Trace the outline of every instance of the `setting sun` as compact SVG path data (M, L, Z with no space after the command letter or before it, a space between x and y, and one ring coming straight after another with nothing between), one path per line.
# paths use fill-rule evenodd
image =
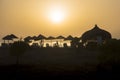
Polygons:
M46 12L47 12L47 15L49 19L52 23L58 23L62 22L65 18L66 15L64 14L66 14L64 8L63 8L59 6L54 6L56 5L49 7Z
M64 13L63 15L62 11L57 10L55 11L54 11L50 13L50 17L51 21L56 23L61 22L64 18Z

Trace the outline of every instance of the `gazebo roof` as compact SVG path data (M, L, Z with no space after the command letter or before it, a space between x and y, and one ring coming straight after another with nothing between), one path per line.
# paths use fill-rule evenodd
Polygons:
M81 36L82 41L85 41L90 39L94 39L98 37L98 36L102 37L103 40L107 39L111 39L111 35L108 31L101 29L96 25L95 26L93 29L89 30L82 34L82 38Z
M56 37L56 39L65 39L65 37L64 37L60 35L61 36Z
M4 40L14 40L8 35L2 38Z
M41 34L39 36L38 34L38 39L42 40L40 39L46 39L46 37Z
M7 35L1 39L5 40L12 40L16 38L19 38L13 34L9 35Z
M23 39L25 40L31 40L33 38L30 36L28 36Z
M15 38L19 38L13 34L12 34L8 36L10 36L10 37L14 39Z
M46 39L55 39L55 37L51 36L50 36Z
M70 34L69 36L64 39L66 40L73 40L73 38Z

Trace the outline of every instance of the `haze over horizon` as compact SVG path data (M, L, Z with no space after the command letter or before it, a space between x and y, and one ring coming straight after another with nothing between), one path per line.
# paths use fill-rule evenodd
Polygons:
M117 38L120 39L120 16L120 0L0 0L0 38L1 38L6 35L12 33L18 36L18 37L23 36L23 37L26 36L30 35L31 36L42 34L46 36L56 36L60 35L67 36L69 35L76 36L80 37L85 31L89 30L94 27L95 24L98 24L99 27L110 32L111 33L113 38Z

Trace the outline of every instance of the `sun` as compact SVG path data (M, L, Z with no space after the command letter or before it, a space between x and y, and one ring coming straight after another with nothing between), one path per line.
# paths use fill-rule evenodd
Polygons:
M60 11L55 11L51 12L51 16L50 14L51 20L53 22L57 22L55 23L61 22L64 18L64 14Z
M59 23L63 21L65 17L65 15L64 11L63 11L59 9L54 9L49 12L49 17L50 21L52 21L54 23Z

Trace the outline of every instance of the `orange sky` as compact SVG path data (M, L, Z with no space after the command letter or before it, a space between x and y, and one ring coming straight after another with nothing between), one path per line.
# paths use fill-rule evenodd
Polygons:
M80 36L87 30L91 29L96 24L98 24L98 26L110 32L114 38L120 38L120 0L0 0L0 38L1 38L6 35L11 33L15 34L19 37L22 36L26 36L31 35L31 36L35 35L42 34L46 36L53 35L51 36L56 36L61 35L66 36L70 34L73 36ZM64 18L61 22L57 23L51 21L48 17L51 11L53 10L54 13L54 9L60 10L63 14L64 12Z

